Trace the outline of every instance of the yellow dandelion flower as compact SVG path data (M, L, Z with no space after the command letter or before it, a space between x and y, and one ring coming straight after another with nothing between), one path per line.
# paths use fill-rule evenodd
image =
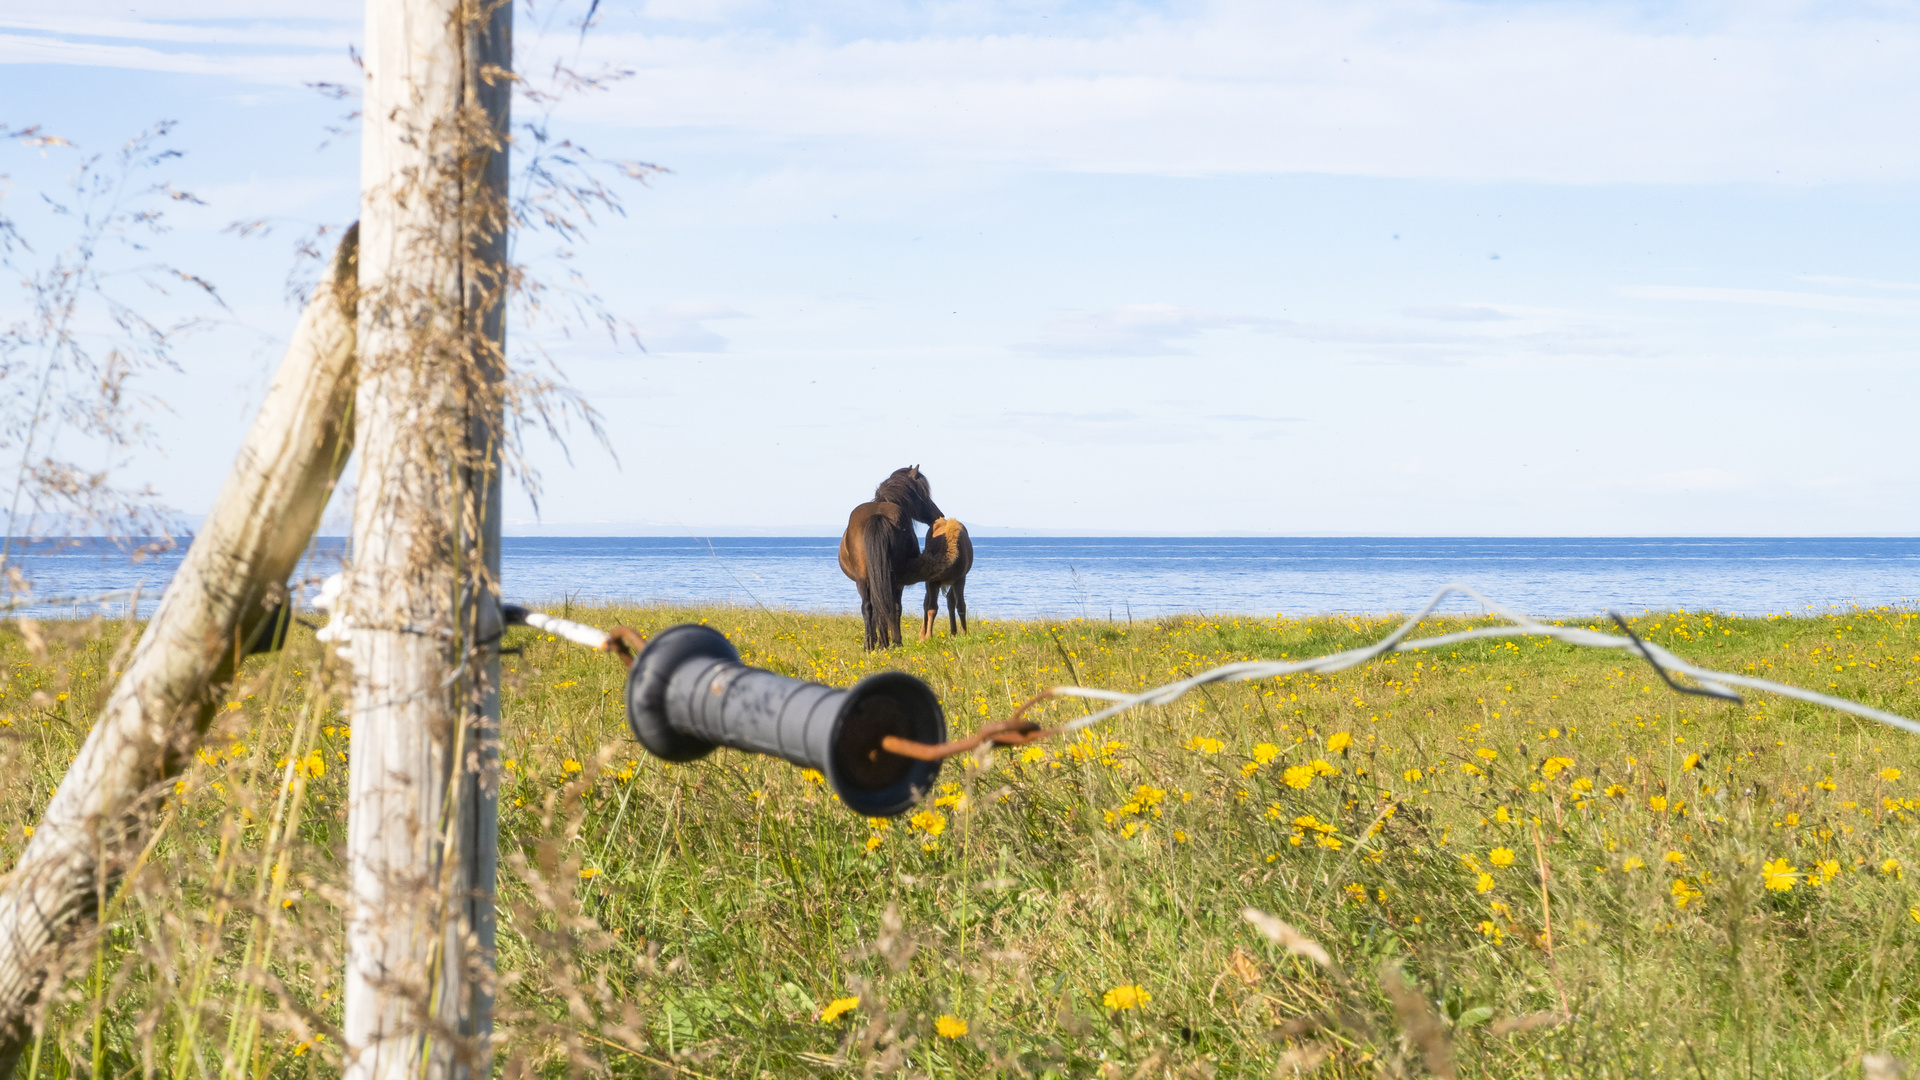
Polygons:
M1547 758L1541 767L1541 772L1544 777L1551 779L1574 764L1573 759L1561 755Z
M1351 734L1344 732L1338 732L1329 737L1327 741L1327 752L1332 753L1343 752L1351 746L1353 740Z
M1476 883L1476 892L1483 894L1492 890L1496 884L1491 874L1483 872L1478 875Z
M580 762L572 758L568 758L562 761L563 772L570 774L577 773L582 770L582 766Z
M1897 859L1889 858L1880 865L1880 869L1883 874L1897 878L1901 877L1901 864Z
M1630 857L1623 863L1623 871L1629 872L1645 867L1644 861L1637 857Z
M1306 766L1315 774L1321 776L1336 776L1340 774L1340 770L1322 759L1314 759Z
M1592 791L1595 783L1591 777L1578 777L1571 782L1570 786L1571 790L1577 793L1588 793Z
M1224 742L1217 738L1201 736L1192 736L1184 747L1189 750L1207 754L1217 754L1222 752L1224 748Z
M1699 753L1689 753L1685 758L1683 762L1683 771L1699 768L1701 759Z
M582 869L577 873L581 880L590 880L598 876L600 872L597 868L588 867Z
M1311 785L1314 774L1312 769L1307 766L1294 766L1284 770L1282 777L1284 784L1297 789L1305 789Z
M1657 813L1664 812L1667 808L1668 803L1664 796L1656 795L1648 797L1648 806L1651 811Z
M1880 770L1878 775L1882 780L1890 782L1897 781L1901 778L1902 773L1899 768L1889 767Z
M1047 751L1034 745L1022 751L1019 759L1022 764L1031 764L1045 761L1047 757Z
M1488 857L1489 862L1496 867L1506 867L1512 865L1515 860L1515 853L1510 849L1501 846L1490 851Z
M1624 786L1617 784L1611 784L1604 789L1603 794L1609 797L1616 798L1622 797L1628 791Z
M825 779L824 775L819 771L811 768L802 770L801 775L806 782L813 785L822 785Z
M1815 862L1814 869L1819 873L1822 884L1830 881L1841 872L1841 864L1836 859L1828 859Z
M1131 1010L1144 1005L1151 1000L1151 995L1142 987L1136 984L1124 984L1108 990L1102 999L1105 1007L1110 1010L1119 1011Z
M1497 808L1495 814L1495 820L1500 823L1504 824L1511 823L1511 817L1509 808L1503 805Z
M1251 751L1251 758L1260 765L1268 764L1279 755L1281 749L1274 744L1264 742L1254 746Z
M857 995L833 999L821 1012L818 1018L819 1023L828 1024L833 1022L843 1015L858 1007L860 999Z
M1675 879L1672 883L1670 891L1677 908L1684 909L1689 902L1698 898L1702 895L1702 891L1682 879Z
M1403 780L1408 783L1418 783L1423 777L1422 771L1416 768L1406 770L1403 774Z
M942 1037L950 1039L957 1039L967 1034L969 1027L967 1021L951 1015L941 1015L935 1019L935 1031Z
M1669 850L1664 857L1664 861L1670 864L1683 864L1686 859L1685 853L1675 850Z
M1762 871L1764 887L1772 891L1790 891L1795 885L1797 868L1789 864L1785 858L1778 858L1763 865Z
M934 811L920 811L912 816L909 820L910 827L925 832L931 837L937 837L943 833L947 823L944 815Z
M878 835L870 835L864 843L865 850L870 853L882 845L883 841L882 837Z
M1482 747L1476 751L1477 756L1488 761L1492 761L1496 759L1498 755L1496 751L1490 748Z

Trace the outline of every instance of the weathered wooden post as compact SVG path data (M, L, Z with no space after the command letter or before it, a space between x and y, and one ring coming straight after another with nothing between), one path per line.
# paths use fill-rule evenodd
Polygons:
M368 0L366 23L359 330L362 376L355 415L361 463L345 609L354 674L349 783L350 893L344 1011L346 1076L354 1080L488 1075L496 844L499 509L499 447L502 420L507 156L511 10L506 0Z
M49 979L60 974L60 952L98 917L97 899L151 835L153 808L205 732L245 644L255 639L271 612L262 603L286 598L285 583L305 550L351 449L350 415L355 383L355 239L350 230L339 248L330 277L309 304L221 491L86 741L58 787L18 864L0 884L0 1078L8 1075L33 1032L31 1018Z

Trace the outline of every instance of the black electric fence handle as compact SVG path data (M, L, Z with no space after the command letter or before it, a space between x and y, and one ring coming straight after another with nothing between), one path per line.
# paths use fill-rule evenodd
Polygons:
M626 691L627 719L636 738L652 755L671 762L695 761L720 746L776 757L822 773L848 808L868 817L896 816L924 799L939 773L942 763L893 753L884 743L938 745L946 740L946 722L937 697L926 683L901 671L876 673L845 690L746 666L723 634L707 626L684 624L664 630L636 650L638 635L623 626L613 633L509 605L501 610L504 624L529 626L586 646L630 656Z

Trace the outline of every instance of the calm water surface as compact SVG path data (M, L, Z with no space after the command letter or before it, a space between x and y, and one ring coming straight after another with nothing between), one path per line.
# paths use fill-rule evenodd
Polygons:
M1546 617L1683 608L1754 614L1900 604L1920 595L1920 538L1544 538L979 538L967 590L970 614L982 618L1056 617L1127 618L1182 612L1255 614L1384 613L1410 610L1448 581L1469 583L1505 605ZM855 587L838 572L835 538L507 538L502 573L509 598L524 600L719 602L821 611L857 611ZM178 552L134 563L116 549L95 545L34 549L23 561L40 597L94 597L143 585L142 611L149 611L179 560ZM343 542L322 540L300 573L313 580L338 567ZM123 595L101 601L61 602L59 614L124 613ZM905 608L917 611L922 589L909 588ZM1470 601L1453 601L1450 611L1478 610Z

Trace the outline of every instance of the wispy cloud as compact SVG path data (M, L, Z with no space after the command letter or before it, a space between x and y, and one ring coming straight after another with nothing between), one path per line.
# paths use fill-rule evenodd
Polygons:
M0 65L34 64L126 69L223 77L245 83L293 86L324 80L340 81L354 72L343 46L324 52L266 54L258 51L216 55L198 52L171 51L140 45L14 33L0 33Z
M703 301L683 301L651 308L639 322L638 329L643 347L650 353L721 353L727 350L728 340L705 324L710 321L746 318L744 314L722 304Z
M586 39L586 57L637 68L639 77L575 110L580 117L642 128L723 129L776 141L851 136L900 161L1167 175L1298 173L1555 182L1909 182L1920 178L1920 140L1887 138L1920 112L1920 23L1909 6L1860 7L1841 18L1811 5L1489 5L1461 0L1383 0L1379 4L1218 2L1158 9L1143 5L1050 6L1046 21L1029 5L924 5L883 0L784 6L741 0L657 0L644 6L602 6L603 27ZM229 0L155 0L136 19L106 0L83 1L5 18L15 32L0 61L203 71L249 81L285 82L278 65L247 62L352 29L358 5L272 7ZM551 41L571 54L579 36L560 26ZM541 28L528 25L521 44L537 54ZM172 52L182 43L222 54L189 57Z
M642 76L594 108L645 126L743 129L779 139L854 135L918 159L1168 175L1287 172L1561 182L1885 182L1920 178L1920 142L1885 138L1920 110L1920 29L1893 5L1837 19L1794 5L1724 6L1696 3L1658 10L1601 5L1487 5L1456 0L1399 0L1363 5L1311 1L1291 4L1213 3L1157 12L1118 7L1098 16L1059 11L1049 30L990 4L970 16L944 7L915 19L902 4L826 7L814 24L775 31L645 21L614 23L591 50L638 64Z
M1897 317L1920 317L1920 301L1898 300L1807 292L1742 288L1655 286L1627 286L1619 290L1623 295L1644 299L1738 304Z
M1270 330L1290 325L1287 321L1268 317L1191 308L1171 304L1153 303L1129 305L1094 311L1066 311L1048 320L1038 341L1013 344L1014 351L1034 355L1061 357L1085 357L1098 356L1122 358L1188 355L1194 342L1206 331L1238 329Z
M1414 319L1454 322L1483 322L1512 320L1514 316L1488 305L1466 304L1447 305L1405 308L1402 312L1406 317Z
M1757 486L1757 478L1750 472L1717 468L1704 468L1655 474L1644 479L1637 486L1649 491L1672 492L1739 491Z
M1812 284L1827 285L1846 288L1864 288L1903 291L1920 291L1920 283L1892 282L1879 280L1832 276L1801 275L1797 280Z

